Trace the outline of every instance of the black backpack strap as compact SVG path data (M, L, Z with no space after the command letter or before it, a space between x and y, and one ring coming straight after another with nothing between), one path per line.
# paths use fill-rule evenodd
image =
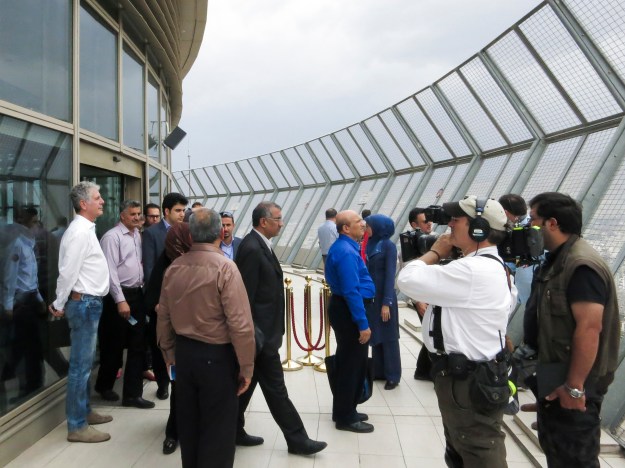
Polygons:
M445 350L443 337L441 320L442 316L442 308L439 306L432 306L432 327L428 334L432 337L434 346L438 352L443 353Z

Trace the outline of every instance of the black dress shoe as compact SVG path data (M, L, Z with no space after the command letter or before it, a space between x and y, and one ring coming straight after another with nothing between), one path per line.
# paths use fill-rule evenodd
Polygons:
M304 443L288 447L288 452L292 454L301 455L312 455L319 452L327 447L327 443L322 441L316 441L311 439L307 439Z
M116 401L120 399L120 396L115 391L111 390L105 390L101 392L98 392L103 400L110 401Z
M122 406L127 407L134 407L142 409L149 409L155 407L155 403L151 401L146 400L141 397L136 397L134 398L124 398L122 401Z
M391 390L395 389L398 385L398 382L391 381L387 381L384 387L385 390Z
M166 437L166 438L163 443L163 454L168 455L174 453L176 449L178 444L177 440L172 438Z
M358 421L366 421L369 419L367 414L363 413L356 413ZM333 415L332 419L333 423L335 421L335 417Z
M244 433L237 435L235 443L239 446L256 446L260 445L264 443L264 439L262 437L254 436L248 434L244 432Z
M164 385L157 388L156 395L159 400L166 400L169 396L168 385Z
M336 423L336 429L338 430L349 431L359 433L369 433L374 431L374 426L368 423L360 421L349 424L342 424Z

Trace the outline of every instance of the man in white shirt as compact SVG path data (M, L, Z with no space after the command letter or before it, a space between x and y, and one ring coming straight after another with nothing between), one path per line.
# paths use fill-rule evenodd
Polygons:
M443 421L446 440L445 458L448 466L506 467L506 453L501 425L507 397L498 405L481 405L475 395L479 388L476 383L480 363L492 362L502 357L509 314L516 305L516 289L498 253L496 245L506 237L507 218L501 205L495 199L479 200L473 196L457 202L445 203L442 209L449 219L451 233L440 236L431 249L419 258L407 264L398 276L397 284L401 292L414 299L429 304L423 322L423 338L432 358L435 388ZM448 258L454 246L462 250L463 258L439 266L441 258ZM503 382L507 383L507 368L504 363Z
M71 331L71 348L67 387L66 410L68 425L68 442L102 442L110 439L110 435L95 429L90 425L106 423L112 421L112 416L99 414L91 410L88 384L95 353L98 325L102 310L102 299L109 291L109 272L107 263L95 233L95 219L103 214L104 201L99 192L99 186L90 182L81 182L72 188L70 196L76 215L74 219L62 237L59 255L59 276L57 282L56 299L48 309L56 318L66 315Z

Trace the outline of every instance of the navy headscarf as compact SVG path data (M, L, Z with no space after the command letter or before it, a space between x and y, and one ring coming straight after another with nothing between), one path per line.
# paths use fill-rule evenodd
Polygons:
M365 220L368 226L370 226L372 230L372 234L368 241L366 249L367 257L369 258L377 253L381 252L382 245L381 241L389 239L394 234L395 228L394 221L388 216L380 214L376 214L368 217Z

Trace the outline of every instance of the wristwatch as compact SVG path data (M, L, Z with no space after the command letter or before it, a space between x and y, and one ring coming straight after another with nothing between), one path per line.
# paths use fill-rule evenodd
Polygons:
M577 399L581 398L585 396L585 390L582 389L582 390L575 388L570 387L567 383L564 383L564 387L572 398Z

